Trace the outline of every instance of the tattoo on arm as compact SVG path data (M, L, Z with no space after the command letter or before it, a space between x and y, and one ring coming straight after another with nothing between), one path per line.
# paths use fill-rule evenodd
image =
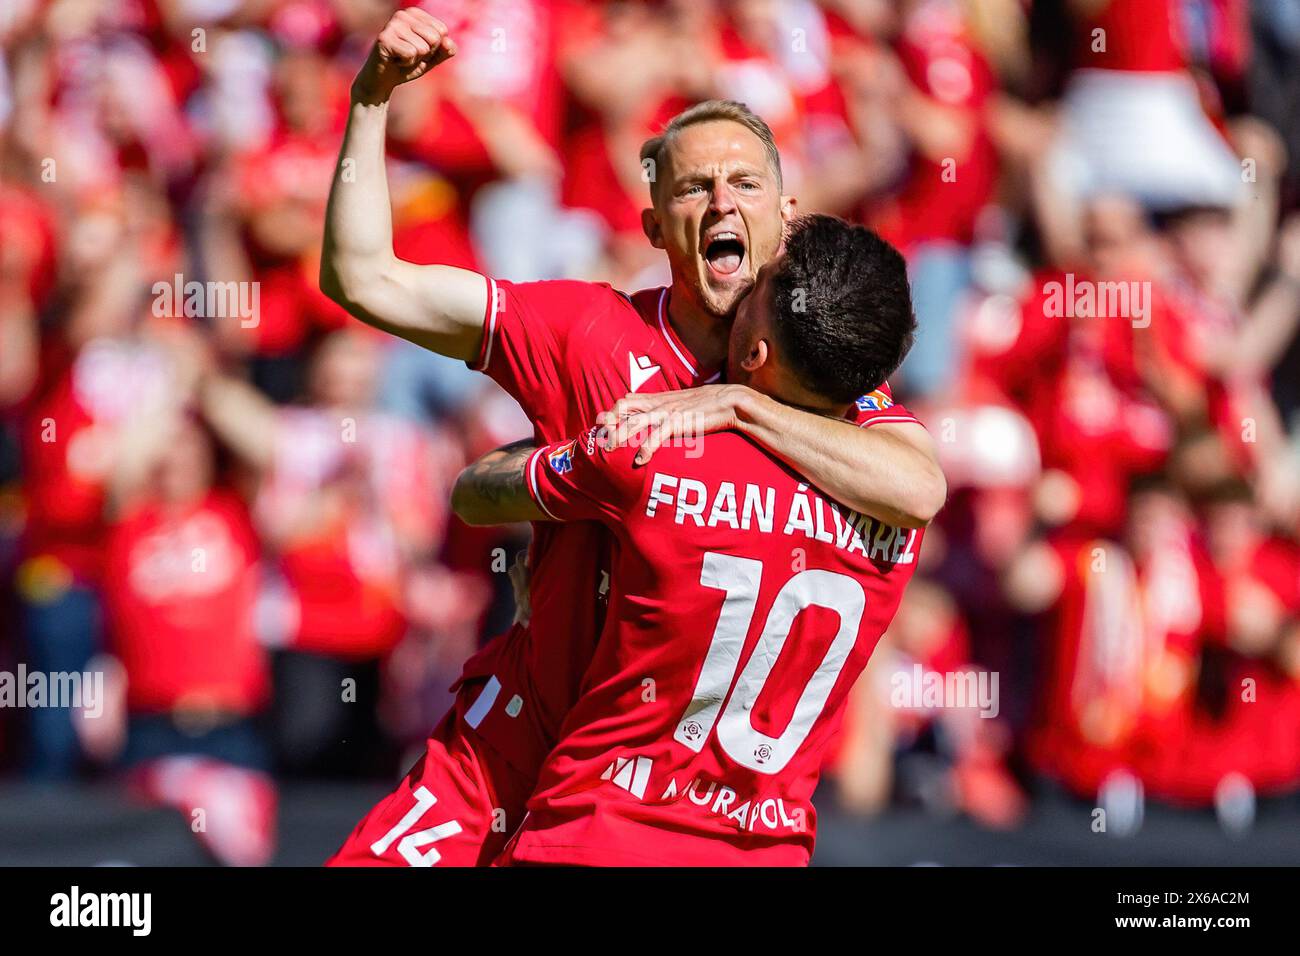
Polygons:
M453 494L453 508L464 521L473 525L496 524L538 519L544 517L531 498L527 486L527 462L536 448L530 438L507 445L488 453L467 467L458 478Z

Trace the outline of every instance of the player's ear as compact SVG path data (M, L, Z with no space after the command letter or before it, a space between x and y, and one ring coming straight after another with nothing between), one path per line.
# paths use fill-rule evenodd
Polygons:
M751 375L767 364L770 357L770 347L768 341L764 338L760 337L753 342L748 353L741 362L742 368Z
M644 233L654 248L664 249L664 244L662 232L655 210L651 208L642 209L641 220Z
M785 223L789 223L798 215L797 202L797 197L782 195L780 210L782 219Z

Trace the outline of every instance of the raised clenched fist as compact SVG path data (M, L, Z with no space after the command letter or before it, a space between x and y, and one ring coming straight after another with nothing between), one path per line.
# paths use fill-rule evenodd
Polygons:
M419 8L404 8L394 13L379 35L365 64L353 83L353 97L363 101L381 101L386 99L395 87L418 78L456 53L456 44L450 37L446 24Z

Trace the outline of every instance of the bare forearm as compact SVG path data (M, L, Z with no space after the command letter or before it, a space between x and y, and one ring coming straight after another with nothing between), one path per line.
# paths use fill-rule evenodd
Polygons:
M468 270L442 265L421 265L401 260L394 254L392 213L385 166L388 102L396 86L420 75L455 52L442 23L414 8L397 11L385 28L353 85L347 126L331 188L322 247L320 283L323 292L363 322L445 355L468 360L479 354L488 302L487 285L483 276Z
M817 487L846 506L897 527L923 528L936 514L946 498L946 482L937 461L931 440L919 424L880 424L868 429L787 406L754 392L739 406L740 430L807 477Z
M534 520L545 520L546 516L530 496L527 485L527 464L536 447L527 439L489 452L466 468L457 479L452 495L453 511L469 525L492 525Z
M328 276L345 285L350 273L368 267L377 269L392 256L392 215L386 176L384 151L387 122L388 100L359 99L354 96L329 198L323 245L322 281Z
M1237 339L1238 368L1253 375L1266 375L1268 371L1280 358L1300 326L1300 278L1281 273L1260 295Z
M127 514L141 497L148 482L149 475L175 434L181 418L181 410L178 404L165 400L159 406L135 416L125 424L120 435L106 489L106 512L110 519L120 518Z
M0 408L16 403L26 396L35 383L38 369L39 338L35 313L25 295L17 290L0 287L0 297L10 296L8 300L15 303L13 309L0 309Z
M396 258L392 248L392 216L384 162L384 144L387 102L354 101L331 192L323 247L320 279L322 291L361 321L430 350L461 360L470 360L479 353L487 307L487 284L476 272L446 265L420 265Z
M259 471L271 467L274 459L276 416L269 402L251 386L244 382L213 375L201 385L199 392L200 405L205 419L225 445L248 464Z

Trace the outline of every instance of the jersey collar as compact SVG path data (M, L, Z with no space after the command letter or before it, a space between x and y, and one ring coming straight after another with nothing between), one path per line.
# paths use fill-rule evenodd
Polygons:
M701 377L694 358L675 332L668 320L669 287L664 287L660 291L657 307L657 323L661 334L672 351L693 380L697 380ZM721 377L720 368L700 384L709 384L719 381Z

